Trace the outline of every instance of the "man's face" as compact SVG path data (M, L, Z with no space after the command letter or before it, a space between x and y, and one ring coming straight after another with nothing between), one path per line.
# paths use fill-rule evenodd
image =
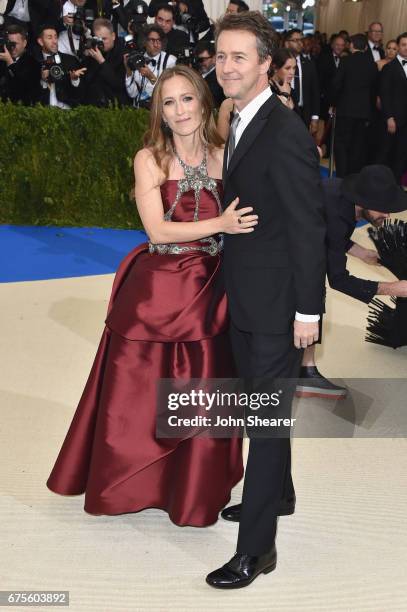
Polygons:
M331 46L332 50L335 55L340 57L344 51L345 49L346 43L344 39L340 37L334 39Z
M237 13L239 12L239 8L238 5L235 4L231 2L227 5L226 12L228 14Z
M311 54L313 44L313 40L310 38L304 38L303 43L303 53L308 54L306 55Z
M103 40L104 50L106 52L110 51L114 48L115 40L116 36L114 32L110 32L108 28L104 27L100 27L100 28L95 29L95 35Z
M371 224L375 227L381 227L383 224L385 219L388 219L390 216L390 214L371 210L369 209L362 209L362 217Z
M407 59L407 38L405 37L403 38L401 38L401 39L398 46L398 52L402 57Z
M174 25L174 20L173 16L171 12L164 9L158 10L155 20L156 24L160 26L163 30L165 34L168 34L172 29Z
M12 58L16 58L20 56L24 53L25 50L27 45L27 41L24 37L19 34L8 34L8 40L11 42L15 43L15 48L11 49L10 54Z
M303 36L301 33L295 32L290 37L285 43L285 47L291 49L294 53L298 54L297 55L301 53L303 48Z
M383 36L383 29L380 23L373 23L370 27L368 33L368 39L376 45L381 43Z
M160 53L162 49L162 41L159 34L155 31L151 31L148 35L145 46L146 51L150 57L154 57Z
M268 82L267 74L272 59L270 57L260 64L257 48L255 35L250 32L240 30L222 31L217 39L216 66L216 74L219 83L222 87L226 97L232 97L239 111L241 109L265 88Z
M58 52L58 39L57 32L52 29L45 29L42 34L38 39L38 43L42 48L44 52L50 54L54 54Z
M215 56L209 54L206 50L201 52L198 56L199 64L199 68L201 73L205 73L209 71L215 64Z

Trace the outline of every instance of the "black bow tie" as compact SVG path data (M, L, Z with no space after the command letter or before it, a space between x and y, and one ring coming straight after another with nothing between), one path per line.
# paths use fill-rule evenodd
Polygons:
M154 59L150 59L149 62L153 68L154 67L155 67L157 63L158 62Z
M402 60L402 64L403 66L407 64L407 60Z
M373 50L380 51L380 47L379 46L375 46L374 45Z

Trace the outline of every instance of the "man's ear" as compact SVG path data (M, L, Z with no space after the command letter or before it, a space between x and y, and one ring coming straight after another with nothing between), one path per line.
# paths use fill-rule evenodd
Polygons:
M260 70L261 74L265 74L269 72L272 60L271 56L267 56L267 57L261 64Z

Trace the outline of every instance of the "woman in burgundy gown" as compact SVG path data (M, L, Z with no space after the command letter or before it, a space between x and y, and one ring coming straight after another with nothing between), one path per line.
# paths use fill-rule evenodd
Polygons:
M236 200L222 213L220 201L223 152L212 116L209 90L199 75L182 65L165 71L157 83L151 108L150 129L145 138L146 146L135 157L136 199L139 212L150 241L133 250L122 262L115 277L105 327L94 363L81 399L47 484L52 491L66 495L85 494L85 510L90 513L111 515L138 511L151 507L164 509L176 525L207 526L217 521L219 511L229 502L231 489L242 478L241 440L204 437L162 438L155 437L156 383L159 378L226 378L234 375L232 356L227 334L227 304L220 276L222 232L239 233L253 231L256 219L247 208L236 211Z

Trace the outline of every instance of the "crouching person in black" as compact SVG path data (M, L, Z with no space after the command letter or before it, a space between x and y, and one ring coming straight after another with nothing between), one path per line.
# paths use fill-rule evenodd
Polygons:
M58 38L57 31L51 26L46 25L41 27L37 41L40 48L38 52L37 57L41 70L40 80L36 89L35 100L44 105L55 106L64 109L69 109L80 104L82 90L81 82L85 69L80 67L78 60L73 56L62 53L58 53Z
M4 36L4 40L0 41L0 89L2 101L20 102L25 105L30 105L34 99L34 92L40 77L40 66L27 51L27 32L22 26L16 25L11 25L7 27L7 32Z
M128 105L130 101L125 88L125 68L123 63L124 47L123 41L118 39L114 32L112 23L108 20L103 18L99 18L94 21L93 29L94 35L92 48L85 50L82 65L87 69L84 80L84 103L101 107L106 107L110 104Z

